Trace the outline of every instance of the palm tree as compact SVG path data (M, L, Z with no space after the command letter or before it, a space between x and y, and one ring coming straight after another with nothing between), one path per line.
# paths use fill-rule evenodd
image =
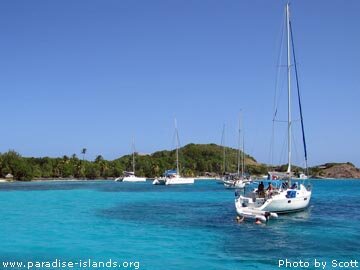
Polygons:
M98 155L95 160L95 163L101 163L99 162L104 161L104 159L102 155Z
M99 165L100 165L100 172L102 177L107 178L108 174L108 165L106 161L104 160L102 160Z
M86 151L88 150L85 148L83 148L81 152L81 153L83 156L83 160L84 162Z
M83 148L81 152L81 153L83 156L82 164L81 168L82 167L81 171L82 177L86 178L85 177L85 166L84 159L85 161L85 156L87 149L85 148Z

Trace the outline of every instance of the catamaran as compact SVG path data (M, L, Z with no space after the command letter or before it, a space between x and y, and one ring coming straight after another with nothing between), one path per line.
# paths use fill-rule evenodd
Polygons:
M287 123L287 137L288 159L288 164L287 171L282 173L276 172L269 172L269 178L278 180L278 185L276 189L271 186L265 191L263 186L253 190L250 194L243 196L240 195L236 196L235 203L236 210L238 215L253 218L259 218L262 220L277 216L276 213L285 213L299 211L303 210L308 207L312 193L310 185L306 187L298 178L293 184L294 176L291 170L292 169L291 164L291 151L292 137L291 130L292 126L291 105L291 56L290 44L291 44L295 70L298 94L298 100L300 112L300 116L306 168L307 168L307 155L304 129L298 80L296 62L294 45L290 17L289 4L287 4L285 9L286 17L287 47L287 81L288 103L287 114L288 118Z
M133 139L132 146L132 164L133 170L131 171L124 171L122 176L115 179L115 182L145 182L147 178L143 177L137 177L135 174L135 146L134 141Z
M176 166L177 166L176 170L168 170L164 173L163 177L157 178L153 181L154 186L155 185L162 185L187 184L193 184L194 182L194 178L182 177L179 172L180 172L179 167L179 143L180 145L176 119L175 122L175 134L177 143L176 144Z

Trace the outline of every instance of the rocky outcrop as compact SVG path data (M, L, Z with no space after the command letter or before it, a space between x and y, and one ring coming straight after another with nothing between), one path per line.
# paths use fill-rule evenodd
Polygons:
M360 179L360 169L356 168L353 164L348 162L349 163L327 163L323 165L319 166L313 168L313 173L316 178L356 178Z

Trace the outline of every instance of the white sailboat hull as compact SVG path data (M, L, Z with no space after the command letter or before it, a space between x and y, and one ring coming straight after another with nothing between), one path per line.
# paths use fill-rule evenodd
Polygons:
M120 177L115 179L116 182L145 182L146 180L146 178L142 177L130 176L126 176L124 177Z
M300 196L296 198L275 198L265 207L263 207L263 210L266 211L280 213L294 212L303 210L307 208L308 207L311 196L311 191L310 194L304 196Z
M167 185L171 185L188 184L194 184L194 178L186 178L178 176L174 177L167 177L165 181L165 184Z
M123 178L123 182L145 182L146 180L146 178L142 177L138 177L134 176L136 177L125 177Z
M232 189L230 188L237 189L244 189L246 184L246 182L242 180L239 180L235 181L224 181L224 185L226 189L227 188Z
M306 189L304 185L300 184L300 189L292 190L294 189L288 189L281 191L276 194L266 198L255 197L253 196L249 197L241 196L235 199L235 205L237 213L242 212L244 208L263 211L279 213L283 213L294 212L303 210L307 208L311 199L311 191ZM294 196L289 197L289 192Z

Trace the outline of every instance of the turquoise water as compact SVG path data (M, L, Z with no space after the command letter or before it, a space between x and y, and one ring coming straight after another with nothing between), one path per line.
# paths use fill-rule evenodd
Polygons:
M301 260L310 262L310 270L314 259L326 261L330 269L331 260L360 260L360 180L324 181L313 181L313 197L308 210L300 213L280 216L278 220L271 221L266 225L256 225L249 221L241 224L235 224L234 191L225 189L213 181L198 181L194 185L180 186L153 186L150 182L142 183L116 183L112 181L6 183L0 183L0 262L9 261L51 261L57 259L64 261L95 260L99 261L138 262L137 269L278 269L278 259ZM122 265L122 269L135 269L134 266ZM0 269L9 269L1 265Z

